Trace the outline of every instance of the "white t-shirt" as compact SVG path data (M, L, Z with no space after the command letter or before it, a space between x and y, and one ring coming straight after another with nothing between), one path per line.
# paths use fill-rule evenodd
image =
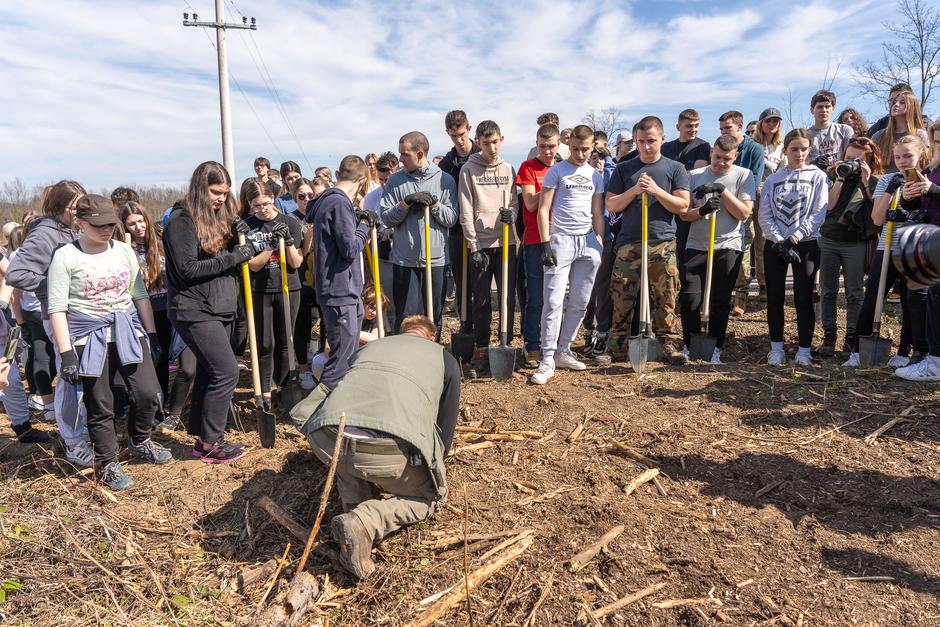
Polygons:
M551 210L551 234L586 235L592 228L592 203L593 197L604 193L603 175L587 163L581 166L576 166L566 160L553 165L545 174L542 183L542 189L555 189Z
M743 251L744 224L735 218L724 207L709 215L707 219L691 222L686 249L707 251L711 224L709 220L716 219L714 248L718 250L723 249L738 251ZM729 172L718 176L709 166L690 171L692 191L701 185L718 182L722 184L738 199L744 201L753 201L755 197L753 173L748 169L740 166L732 166ZM692 206L701 206L704 202L692 198Z

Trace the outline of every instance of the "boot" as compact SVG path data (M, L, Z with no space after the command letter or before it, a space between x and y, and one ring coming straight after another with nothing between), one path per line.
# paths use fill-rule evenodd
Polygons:
M490 376L490 372L488 359L487 348L485 347L479 347L474 350L474 354L471 360L470 365L475 377L477 378Z
M47 443L51 439L48 433L33 428L31 423L28 419L26 422L19 425L12 425L12 428L19 442L24 443Z
M823 343L819 349L819 355L823 357L832 357L835 353L835 347L837 338L837 334L836 330L824 330L824 338Z
M740 316L744 314L746 310L746 300L747 296L746 292L739 291L736 294L733 301L733 306L731 312L731 316Z
M758 302L766 303L767 299L766 288L765 286L760 286L759 291L757 297Z
M597 343L598 336L596 330L585 330L584 335L584 345L577 351L581 354L587 356L591 355Z

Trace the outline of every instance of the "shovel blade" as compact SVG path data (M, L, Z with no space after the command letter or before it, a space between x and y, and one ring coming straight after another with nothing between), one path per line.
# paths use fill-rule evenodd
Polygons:
M494 380L502 381L511 378L514 369L516 358L516 348L500 346L498 347L490 347L488 351L488 357L491 374Z
M716 338L703 334L692 334L690 343L689 352L691 359L706 361L711 361L717 342Z
M300 384L296 374L290 376L284 386L280 389L279 396L280 403L283 410L288 413L299 403L304 400L308 393Z
M474 339L472 334L457 332L453 332L451 336L450 346L453 356L462 363L469 363L473 355L474 343Z
M628 341L628 352L631 365L633 369L636 373L642 373L645 369L649 356L649 350L650 344L649 339L642 336L630 337Z
M264 398L260 396L256 396L256 416L257 426L260 442L263 448L274 448L276 437L275 427L276 423L276 418L274 414L270 409L269 404L265 402Z
M879 336L859 337L859 360L861 365L865 367L879 367L886 364L889 358L892 343L890 338L882 338Z

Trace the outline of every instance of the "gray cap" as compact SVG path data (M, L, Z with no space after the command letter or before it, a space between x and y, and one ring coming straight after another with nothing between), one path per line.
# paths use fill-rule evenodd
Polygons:
M782 120L782 116L779 110L775 108L771 107L766 109L761 113L759 117L759 121L763 121L766 119L773 118L775 117Z

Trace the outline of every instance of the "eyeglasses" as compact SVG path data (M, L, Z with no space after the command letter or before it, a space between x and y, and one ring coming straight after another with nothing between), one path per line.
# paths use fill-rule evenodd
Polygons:
M275 203L268 201L270 202L266 202L259 204L255 205L251 205L252 211L256 211L271 208Z

